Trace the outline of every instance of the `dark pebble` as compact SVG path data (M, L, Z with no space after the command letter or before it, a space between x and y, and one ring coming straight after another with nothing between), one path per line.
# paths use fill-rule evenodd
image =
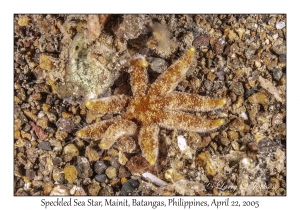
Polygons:
M118 156L114 156L113 158L112 156L110 163L113 167L118 168L120 167L120 164L118 160Z
M140 184L138 180L131 179L129 180L123 184L120 194L122 196L124 196L131 195L131 194L134 190L138 189L138 188Z
M223 53L224 55L228 56L229 55L231 46L229 45L227 45Z
M280 145L276 142L272 140L269 138L263 138L263 139L259 141L258 146L259 153L264 154L268 154L276 151L276 150Z
M245 92L245 98L247 98L252 95L255 91L252 89L247 89Z
M72 120L69 118L60 118L56 123L57 126L59 130L60 130L64 132L70 133L74 128L74 124Z
M96 175L95 178L95 180L101 183L104 183L105 182L107 178L105 174L99 174L101 175Z
M50 127L48 127L45 129L46 133L53 133L53 135L56 131L55 132L54 128Z
M201 35L195 38L193 42L193 46L196 48L203 46L209 46L210 37L209 36L205 34L206 35Z
M88 178L91 174L89 173L90 167L90 165L88 159L85 157L77 157L77 164L76 168L78 173L78 176L81 178Z
M51 151L51 147L50 142L44 141L42 141L42 142L38 144L38 148L43 150L50 151Z
M66 183L66 181L64 177L64 174L63 173L59 173L56 178L56 182L58 182L60 184Z
M218 55L223 53L224 48L225 44L225 39L224 41L221 37L219 40L214 43L213 48L214 52Z
M58 157L56 157L52 159L53 165L58 166L62 163L62 158Z
M273 70L273 78L278 81L280 80L283 74L282 70L277 68Z
M257 151L258 150L258 146L256 142L249 142L247 145L249 149L253 151Z
M26 172L26 177L30 180L34 180L35 176L35 174L36 174L34 170L30 169L27 169Z
M50 105L54 103L56 99L56 95L52 94L49 94L48 96L47 94L46 103Z
M118 177L120 178L125 177L129 177L131 174L125 166L121 166L119 169L118 173Z
M107 167L107 166L104 161L101 160L97 161L94 165L94 171L97 172L95 173L99 175L103 173Z
M279 60L280 62L285 63L286 61L286 54L282 54L280 55L279 56Z
M30 131L31 127L29 124L30 123L26 123L23 128L24 131L26 132Z

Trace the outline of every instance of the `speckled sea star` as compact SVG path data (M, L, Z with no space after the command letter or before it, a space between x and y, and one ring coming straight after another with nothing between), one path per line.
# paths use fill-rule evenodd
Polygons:
M130 78L133 96L119 95L112 96L95 100L88 100L85 104L88 109L101 113L120 113L120 115L111 119L92 124L80 130L76 133L77 137L84 138L101 139L99 146L103 149L109 149L121 136L132 136L138 134L138 141L144 158L152 165L156 163L159 147L158 141L159 127L197 132L206 132L217 128L225 123L225 119L210 120L201 118L183 111L207 111L216 109L221 107L227 102L226 98L210 98L188 93L179 92L173 91L186 74L195 53L195 48L191 47L184 55L159 76L155 82L149 86L148 79L147 68L148 64L144 57L138 56L131 61Z

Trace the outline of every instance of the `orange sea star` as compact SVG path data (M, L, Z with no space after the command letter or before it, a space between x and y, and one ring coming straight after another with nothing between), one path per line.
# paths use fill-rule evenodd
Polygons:
M148 64L144 57L139 56L132 60L129 73L133 96L118 95L87 101L85 104L88 109L101 113L119 113L122 114L109 120L105 120L85 127L76 133L77 137L84 138L101 139L99 146L103 149L109 149L121 136L132 136L138 134L138 140L143 156L151 165L155 165L158 155L159 146L158 141L159 127L197 132L206 132L217 128L225 123L224 119L213 120L205 119L183 111L208 111L220 108L227 102L226 98L211 98L188 93L178 92L174 91L179 82L184 78L193 58L196 49L192 46L188 51L164 72L157 79L154 83L149 86L148 79L147 69Z

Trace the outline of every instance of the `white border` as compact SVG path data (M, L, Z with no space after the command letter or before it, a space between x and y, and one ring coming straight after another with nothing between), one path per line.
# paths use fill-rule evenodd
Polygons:
M12 153L13 149L13 140L12 136L13 132L13 24L13 13L117 13L121 14L126 13L214 13L218 14L221 13L287 13L287 47L288 51L287 56L287 88L288 92L287 97L287 158L288 162L287 167L287 197L232 197L231 200L260 200L260 207L257 209L265 209L294 207L298 206L298 198L299 180L295 177L299 177L299 166L298 161L300 157L295 155L299 153L299 135L297 132L299 118L298 109L300 105L297 98L300 94L296 85L299 81L299 47L300 21L296 4L287 1L269 0L259 0L243 1L239 0L229 1L220 0L206 1L197 0L187 1L164 1L160 0L142 1L124 1L119 0L95 1L69 1L55 0L47 1L20 0L16 1L1 1L0 5L1 11L0 25L1 29L0 36L0 44L1 62L0 71L3 76L0 84L1 108L1 132L0 143L1 147L0 160L0 176L1 180L0 189L0 206L4 209L12 208L25 209L41 209L41 197L13 197L13 157ZM169 197L144 197L144 199L154 200L167 200ZM200 200L210 200L215 199L212 197L199 197ZM221 197L215 197L219 200L226 199ZM183 197L186 199L192 199L195 197ZM171 207L177 209L183 209L183 207ZM60 209L69 209L73 208L64 207ZM135 207L130 209L141 209ZM79 199L89 199L80 197ZM112 207L108 209L117 209ZM145 207L151 209L151 207Z

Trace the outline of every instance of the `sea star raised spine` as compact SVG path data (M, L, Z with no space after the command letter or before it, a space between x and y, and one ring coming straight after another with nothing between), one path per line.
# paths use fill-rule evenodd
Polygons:
M224 119L211 120L205 119L183 111L208 111L220 108L227 102L226 98L213 98L205 97L194 94L178 92L174 91L179 82L183 79L192 61L196 48L192 47L181 57L163 73L159 76L155 82L149 86L147 70L148 63L143 56L138 56L131 61L130 76L130 80L133 96L117 95L112 96L95 100L88 100L85 104L88 109L103 113L119 113L122 114L109 120L102 121L88 126L78 131L76 135L81 138L101 139L99 146L103 149L109 149L121 136L133 136L138 135L138 141L144 157L151 165L155 165L158 155L158 151L159 147L158 142L159 127L163 127L169 129L177 129L196 132L207 132L215 129L226 123Z

